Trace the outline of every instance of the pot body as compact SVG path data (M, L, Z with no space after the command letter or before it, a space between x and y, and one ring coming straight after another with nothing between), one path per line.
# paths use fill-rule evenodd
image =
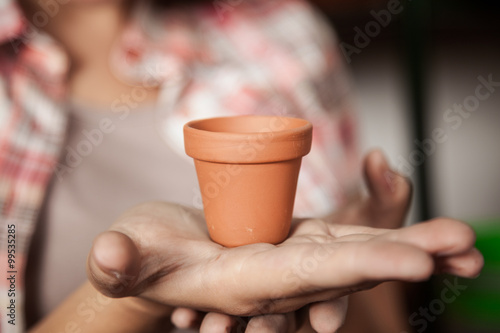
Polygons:
M291 160L271 163L253 164L226 164L195 160L195 164L203 202L206 222L210 236L215 242L228 247L232 247L255 243L269 243L276 244L285 240L289 232L291 223L298 176L301 162L301 157Z
M312 139L312 125L303 119L274 116L238 116L195 120L184 125L184 138L186 153L194 159L203 202L205 217L210 235L215 242L228 247L232 247L255 243L279 243L286 239L290 229L297 183L302 157L310 151Z

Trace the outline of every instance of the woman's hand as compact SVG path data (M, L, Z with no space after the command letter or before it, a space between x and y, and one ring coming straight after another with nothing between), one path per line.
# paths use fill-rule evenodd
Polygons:
M386 280L418 281L428 278L433 271L445 271L463 276L476 276L482 266L482 257L473 247L474 235L469 227L457 221L441 219L399 230L385 230L362 227L329 224L322 220L305 220L296 224L287 240L280 245L258 244L229 249L210 242L201 213L183 207L161 203L149 203L134 208L118 220L111 229L97 238L90 254L88 264L90 281L103 293L114 297L133 296L173 306L247 316L274 313L284 313L298 309L307 304L335 299L356 291L368 288Z
M389 280L420 281L427 279L433 272L443 271L465 277L477 276L482 266L482 257L474 247L474 234L470 227L460 222L448 219L439 219L398 230L376 229L368 227L329 224L322 220L304 220L294 226L289 238L280 245L256 244L228 249L212 242L209 238L201 215L183 207L161 203L148 203L134 208L116 222L112 230L101 234L96 240L88 260L89 278L96 288L106 295L113 297L135 296L159 303L242 316L289 312L311 303L335 299L354 292L372 287L378 283Z
M391 170L386 159L380 150L374 150L365 157L363 164L363 173L368 192L366 197L358 195L350 200L344 207L324 219L331 223L357 225L364 225L372 227L393 228L398 228L402 226L410 205L412 190L410 182L404 177ZM241 332L247 326L246 333L263 332L263 328L269 328L269 332L294 332L299 328L307 315L312 326L318 332L334 332L342 325L347 307L347 297L330 301L311 304L310 309L302 309L295 313L267 315L252 317L248 323L240 318L231 318L230 316L217 313L204 313L186 308L176 308L172 315L172 321L178 328L200 328L200 333L218 332L230 327L242 327Z

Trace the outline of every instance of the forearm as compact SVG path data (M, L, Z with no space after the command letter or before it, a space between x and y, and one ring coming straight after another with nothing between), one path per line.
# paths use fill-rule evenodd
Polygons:
M28 332L33 333L77 332L81 333L94 332L104 332L109 333L118 332L122 333L167 331L171 324L169 319L171 311L168 307L155 305L151 302L132 297L113 299L100 294L90 283L86 282L60 305L57 309L38 323Z

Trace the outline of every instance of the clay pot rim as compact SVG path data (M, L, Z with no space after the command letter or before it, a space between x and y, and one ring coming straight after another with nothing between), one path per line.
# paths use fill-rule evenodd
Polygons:
M306 120L299 118L283 116L265 115L244 115L238 116L207 118L190 121L184 125L184 133L186 153L193 158L212 162L248 164L259 163L267 163L288 160L304 156L310 151L312 139L312 124ZM201 125L212 122L234 120L240 122L249 119L264 120L269 123L274 118L293 122L288 128L272 131L255 131L243 132L215 131L200 129ZM272 137L268 138L265 148L256 151L256 155L249 159L242 157L241 149L243 144L259 148L264 136L272 132Z
M251 118L256 119L256 118L271 119L273 118L278 119L285 119L295 121L299 121L305 123L302 126L289 128L278 132L272 132L282 136L286 136L290 135L294 133L300 133L312 127L311 123L306 120L300 118L283 116L261 115L242 115L240 116L234 116L216 117L199 119L190 121L184 125L184 128L191 131L192 130L198 132L203 132L203 135L212 136L220 136L221 134L233 136L236 138L245 137L245 138L249 135L262 133L260 131L250 132L238 132L216 131L212 131L200 129L193 126L194 125L202 123L222 120L229 119L237 119L239 120L247 118L247 119Z

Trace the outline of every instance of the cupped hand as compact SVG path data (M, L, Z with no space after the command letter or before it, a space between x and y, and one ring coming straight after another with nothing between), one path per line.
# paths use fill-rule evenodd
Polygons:
M378 150L373 150L367 154L363 162L363 171L364 179L368 192L367 196L356 195L345 205L333 214L324 219L330 223L354 225L362 225L383 228L398 228L402 226L410 205L412 190L411 184L407 179L391 169L383 153ZM309 309L304 309L296 313L267 315L254 317L250 319L246 332L293 332L302 325L306 315L317 332L334 332L342 325L347 309L347 297L338 299L310 304ZM207 314L186 308L175 308L172 317L172 321L178 328L200 328L201 333L219 332L231 327L245 327L246 322L239 318L231 318L230 316L217 313L211 313Z
M386 280L420 281L427 279L434 271L443 271L462 276L471 277L477 275L482 266L482 257L474 247L474 233L466 224L448 219L438 219L399 230L377 229L369 227L333 224L317 219L299 221L293 228L288 239L279 245L257 244L228 249L210 241L201 213L181 206L163 203L148 203L133 208L117 220L110 230L98 236L89 255L88 266L89 278L96 288L106 295L114 297L134 296L167 305L242 316L252 316L276 313L286 313L300 308L307 304L337 299L356 291L366 289Z

